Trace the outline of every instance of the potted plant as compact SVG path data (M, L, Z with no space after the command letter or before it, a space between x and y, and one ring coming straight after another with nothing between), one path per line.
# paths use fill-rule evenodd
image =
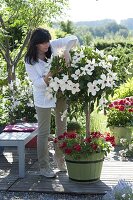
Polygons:
M124 159L126 158L124 157L133 158L133 138L132 136L131 141L126 140L128 139L121 138L120 140L121 146L122 144L123 149L119 151L119 153L122 157Z
M86 46L81 47L76 49L71 52L71 63L69 67L64 64L61 65L61 70L59 66L62 63L64 63L64 60L61 55L53 58L53 60L51 64L52 66L51 70L54 75L51 79L47 88L47 95L49 99L54 96L58 95L59 90L67 98L68 98L72 105L74 102L74 106L78 108L78 104L80 104L82 109L86 114L86 128L87 128L86 132L89 133L90 131L90 126L89 122L90 117L89 115L93 110L96 101L98 106L100 99L103 95L107 97L113 90L116 86L117 78L116 74L114 70L114 66L117 60L117 58L110 55L105 55L103 51L99 51L98 49L94 49Z
M99 132L91 132L89 136L87 138L85 135L79 134L72 132L65 132L65 133L61 135L54 139L54 142L60 150L64 153L67 166L68 173L70 179L78 181L88 181L92 182L94 181L98 181L100 178L101 171L104 158L105 155L110 152L110 149L115 145L114 138L108 133L102 134Z
M121 145L120 140L122 138L126 138L128 142L129 140L130 142L132 134L133 118L133 97L127 97L123 99L118 99L114 101L109 104L109 109L110 109L107 115L107 125L110 129L111 133L115 136L116 143L117 145Z
M76 49L71 52L71 61L70 66L64 69L64 64L62 70L57 73L56 70L59 69L59 62L54 59L52 63L52 72L56 75L52 77L49 83L47 90L47 96L50 98L57 95L59 90L66 98L68 98L70 103L77 109L74 110L78 110L80 104L81 112L85 112L86 130L86 134L83 139L92 137L90 129L90 114L94 109L94 105L97 101L98 106L100 100L103 95L107 97L110 95L116 85L116 74L114 71L114 65L117 60L118 59L110 55L105 55L103 51L102 51L85 46ZM96 160L100 160L103 161L104 155L108 152L107 148L108 145L106 141L104 144L104 137L100 134L96 134L98 137L95 138L95 142L99 147L100 151L91 152L92 148L89 146L83 150L86 152L84 152L88 157L87 159L95 163L100 162ZM87 181L99 180L100 174L93 177L88 178L84 177L78 178L78 180ZM73 156L73 162L76 162L76 169L79 165ZM92 168L100 171L100 165L96 169L94 164ZM84 145L78 139L79 143L77 143L77 149L79 144ZM82 167L81 167L80 171L87 173L87 169L85 172ZM86 160L82 162L86 164ZM78 138L76 136L74 140ZM81 138L82 142L83 140L82 136ZM101 150L103 147L103 151ZM68 160L68 156L66 159ZM89 173L91 174L91 170ZM83 153L80 154L83 155ZM64 112L63 115L64 117ZM94 147L95 149L95 144Z

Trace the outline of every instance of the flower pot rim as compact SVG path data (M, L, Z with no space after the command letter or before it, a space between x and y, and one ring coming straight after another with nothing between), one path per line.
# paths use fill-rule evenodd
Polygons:
M88 157L85 157L81 158L81 157L78 159L73 158L71 155L65 155L65 160L70 160L78 162L79 161L87 161L90 159L88 158L92 156L92 155L96 156L94 155L99 155L101 160L101 157L104 161L105 152L103 151L100 152L93 152L88 155Z

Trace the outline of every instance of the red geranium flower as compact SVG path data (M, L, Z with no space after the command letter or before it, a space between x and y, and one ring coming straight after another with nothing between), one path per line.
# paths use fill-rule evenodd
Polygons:
M78 144L76 144L72 147L77 151L81 151L81 146Z
M67 143L65 142L64 142L58 146L61 148L63 148L67 147Z
M68 148L66 150L65 148L65 153L68 155L70 155L72 151L72 149Z
M75 138L76 138L77 134L73 132L69 132L66 136L68 138L72 138L70 139Z
M97 144L91 144L91 147L94 149L92 150L96 150L98 146Z

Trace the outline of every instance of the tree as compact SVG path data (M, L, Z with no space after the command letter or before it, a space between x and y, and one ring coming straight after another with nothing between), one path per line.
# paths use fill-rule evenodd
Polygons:
M22 0L1 0L0 7L1 7L0 14L0 52L7 65L8 81L9 84L13 80L15 80L15 71L17 67L17 65L19 61L24 54L24 49L27 44L31 34L32 30L36 27L43 24L43 23L50 24L55 17L62 14L63 12L63 8L67 5L67 1L65 0L58 0L54 1L50 0L26 0L28 1ZM21 38L17 37L16 39L16 33L17 35L19 31L20 33ZM15 35L14 33L15 30Z
M129 34L129 31L126 29L119 29L119 30L117 34L124 37L125 38L127 38Z
M93 38L91 31L90 33L90 28L87 26L80 26L76 27L76 28L75 32L78 37L80 44L85 45L90 45L91 42Z
M72 21L67 20L65 23L65 21L61 21L60 23L56 25L56 32L55 30L56 36L57 38L64 37L68 34L74 34L75 31L73 30L75 29L74 25Z
M60 26L61 30L67 33L68 34L73 34L74 32L74 26L72 22L73 21L67 20L67 22L61 21Z

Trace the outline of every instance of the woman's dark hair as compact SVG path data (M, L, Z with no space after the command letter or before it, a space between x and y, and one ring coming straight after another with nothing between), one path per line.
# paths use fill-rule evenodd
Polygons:
M42 28L38 28L36 29L32 32L32 34L28 45L28 49L27 52L25 56L25 62L30 63L28 64L33 64L34 62L38 62L37 51L37 46L35 45L40 44L45 42L49 42L51 40L51 36L48 30ZM51 48L51 46L49 46L48 51L45 53L47 58L50 58L52 53Z

